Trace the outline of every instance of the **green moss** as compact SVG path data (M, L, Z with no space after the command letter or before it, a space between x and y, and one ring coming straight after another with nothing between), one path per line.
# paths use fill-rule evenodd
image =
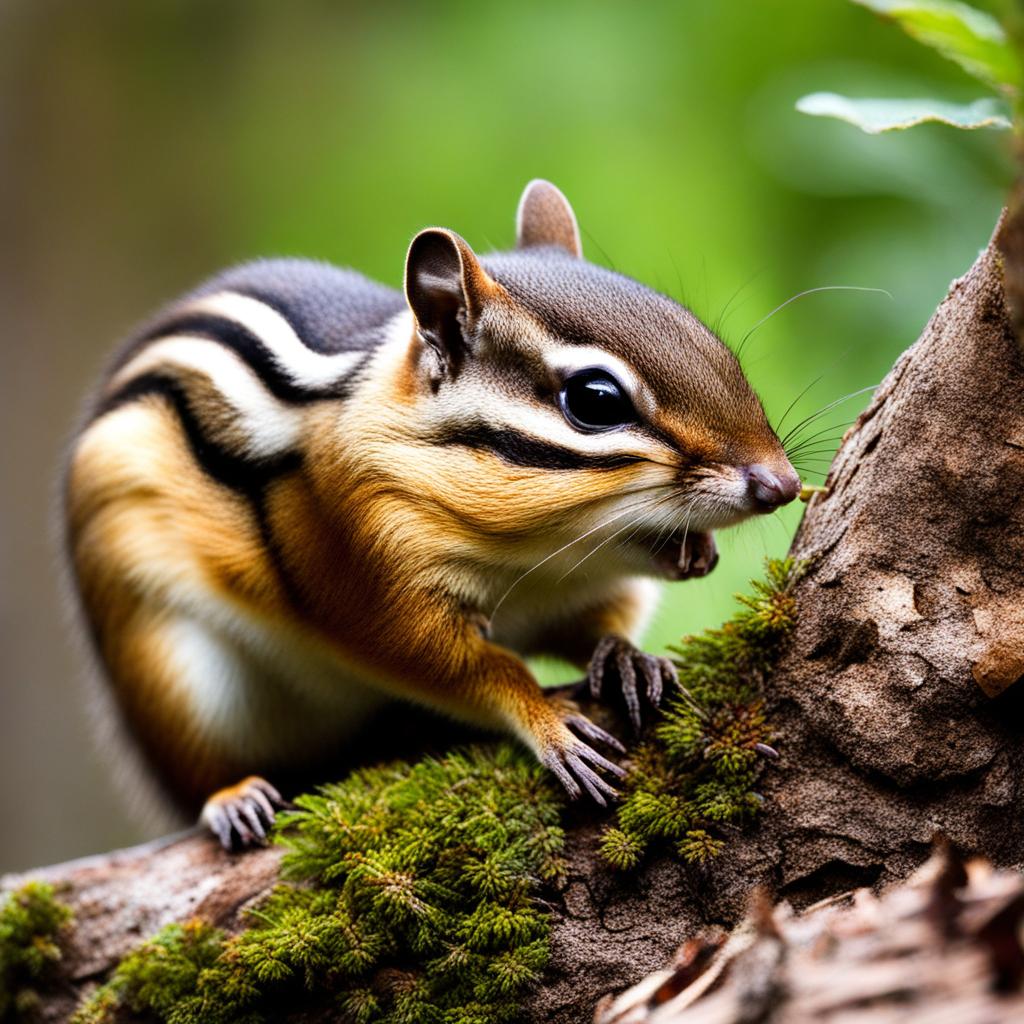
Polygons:
M77 1013L74 1020L83 1024L99 1024L116 1019L116 1011L123 1005L136 1013L149 1013L163 1020L180 1020L180 1009L196 991L203 973L214 967L223 952L226 937L221 931L199 921L169 925L138 947L122 961L109 981Z
M617 814L617 825L603 832L601 851L608 864L625 871L636 867L652 844L667 841L687 863L702 863L719 854L726 844L715 828L756 815L761 802L754 789L763 749L771 740L771 725L765 720L761 700L762 686L796 617L792 589L799 571L791 560L768 562L765 581L754 581L752 595L738 597L741 610L720 628L687 638L674 651L682 689L668 699L653 736L632 751L632 767Z
M291 1010L316 1007L357 1024L495 1024L516 1019L526 991L539 977L548 959L549 920L538 899L540 886L561 877L563 834L558 822L565 798L529 755L508 743L491 750L475 748L434 760L366 769L298 800L298 810L282 816L275 836L286 848L280 885L248 917L248 929L233 937L201 922L169 926L129 955L77 1013L74 1024L113 1024L122 1009L170 1024L247 1024L284 1019ZM753 790L761 759L756 748L771 738L760 704L760 688L794 619L792 562L773 562L737 615L722 627L685 640L677 650L681 691L669 700L652 737L635 749L617 824L605 830L600 849L609 863L622 870L635 868L653 843L662 843L688 863L700 864L722 852L721 826L756 814L760 802Z
M285 1008L313 1002L360 1022L463 1024L506 1021L516 1016L525 989L538 978L548 958L548 920L536 898L539 885L558 877L563 836L558 823L562 799L529 755L505 743L493 751L474 749L435 760L368 769L298 800L298 810L283 816L277 836L287 848L282 869L284 881L249 917L250 928L233 938L201 923L169 926L127 958L76 1015L75 1024L102 1024L116 1020L119 1006L171 1024L237 1024L280 1019Z
M48 970L62 956L58 940L62 929L71 917L71 911L55 898L53 887L45 883L32 882L0 898L0 1021L12 1021L33 1008L40 1000L35 986L44 981Z

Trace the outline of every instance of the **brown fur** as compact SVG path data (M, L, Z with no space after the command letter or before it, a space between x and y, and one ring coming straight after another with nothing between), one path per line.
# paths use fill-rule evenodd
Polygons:
M630 635L645 616L647 599L632 579L646 563L628 545L605 548L595 582L572 575L575 554L565 555L565 607L552 606L524 629L522 618L531 600L489 619L519 582L617 508L631 495L682 500L699 481L725 479L743 462L785 463L785 457L735 359L692 314L643 286L580 261L574 218L557 189L532 185L520 209L520 252L480 260L455 233L434 228L414 240L406 286L413 313L406 332L369 351L351 395L300 405L301 443L294 460L248 492L217 481L198 464L194 443L166 396L153 393L96 416L77 442L67 477L69 546L84 609L124 717L157 773L182 804L194 809L211 793L254 771L269 776L305 760L324 760L345 738L319 710L333 700L320 676L343 688L353 680L482 725L511 729L548 762L582 746L565 725L566 710L547 701L519 653L553 653L582 666L603 635ZM483 447L439 441L438 408L473 426L472 409L536 409L543 424L560 385L543 358L552 345L596 345L632 368L652 394L649 418L621 433L623 464L582 465L571 470L502 458ZM242 707L266 752L258 757L216 717L236 706L216 673L264 661L272 677L282 650L295 655L284 671L296 687L245 692ZM215 441L244 454L246 439L231 405L197 372L177 368L193 416ZM316 301L306 302L298 272L288 268L285 306L302 322L339 305L330 270L318 269ZM249 292L245 273L231 272L195 295L215 295L217 283L261 296L275 277L272 265L262 265ZM206 652L207 629L218 629L226 667ZM373 315L393 308L378 288L364 302ZM182 677L182 643L193 645L195 679ZM116 365L131 380L138 341ZM486 636L516 635L519 655ZM348 352L343 338L332 335L323 352ZM556 586L554 565L537 593ZM352 321L352 330L369 338L371 326Z

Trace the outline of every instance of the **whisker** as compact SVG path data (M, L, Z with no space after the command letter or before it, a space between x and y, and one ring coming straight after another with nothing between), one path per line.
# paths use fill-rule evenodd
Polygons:
M655 545L651 554L659 554L671 539L672 535L676 532L676 528L674 524L669 523L664 525L658 532L655 539ZM685 542L685 532L684 534L684 544Z
M812 440L818 436L831 430L846 429L852 424L856 422L856 418L848 421L842 421L828 424L822 427L814 433L799 439L798 443L803 443L807 440Z
M655 556L659 554L664 547L678 530L678 525L670 522L664 525L655 536L655 543L651 553ZM680 512L686 514L686 520L682 543L684 547L695 502L692 498ZM623 545L629 541L633 534L623 540L616 541L619 545Z
M764 272L764 267L750 275L745 282L736 288L726 303L716 320L716 324L719 328L724 325L726 318L733 303L746 288ZM716 328L716 334L720 332Z
M805 445L816 443L823 443L835 441L840 441L845 436L845 432L841 434L835 434L828 438L823 437L828 431L846 426L848 424L832 424L800 440L791 448L786 449L787 454L798 453Z
M800 429L814 421L844 402L860 395L876 390L879 384L875 384L854 391L835 400L802 420L792 428L781 441L784 447Z
M823 379L824 373L810 382L793 400L786 409L778 423L773 429L777 436L786 419L800 399L806 395L808 391Z
M501 596L493 608L490 617L492 621L500 607L520 582L549 561L575 544L585 539L606 526L610 525L630 513L643 506L644 502L640 501L620 510L615 515L591 528L549 554L519 576L513 582ZM636 494L644 491L661 489L667 485L661 484L637 489L629 493Z
M809 448L793 453L787 453L791 463L795 463L808 456L816 456L825 455L832 457L838 452L838 446L834 444L830 444L816 448Z
M893 300L892 294L885 289L873 287L838 285L833 286L820 286L802 291L783 302L753 325L742 338L737 351L737 356L741 353L746 342L754 332L772 317L790 304L805 296L821 292L839 290L865 292L873 292L883 294Z
M820 439L810 442L799 449L789 453L790 457L800 458L807 454L834 453L837 449L836 443L840 438L829 439Z
M581 227L581 231L587 238L589 242L596 248L611 270L617 272L617 268L606 251L597 241L591 232L585 227Z
M656 500L647 508L641 511L639 516L597 544L585 555L580 559L555 582L560 583L606 544L613 540L626 530L637 525L642 520L644 516L665 504L668 500L676 498L675 491Z
M619 530L599 542L572 566L556 580L556 585L560 584L594 554L607 544L615 539L618 535L631 527L635 528L639 524L643 522L644 514L642 511L638 516Z
M824 457L833 458L836 454L836 449L830 446L829 447L809 450L802 453L796 458L795 462L804 462L817 458Z
M642 520L635 522L635 523L630 533L624 538L620 538L617 542L619 545L624 546L630 542L631 542L643 525Z
M657 555L671 539L672 534L676 531L676 527L674 523L669 522L660 527L654 536L653 545L651 549L651 555Z
M666 251L672 264L677 280L677 285L678 289L677 294L680 303L686 305L684 294L685 291L680 270L674 255L670 247L666 246ZM706 266L705 268L705 283L706 281Z
M693 514L688 514L685 525L684 530L683 536L681 544L681 549L685 549L685 547L688 537L688 533L691 520Z

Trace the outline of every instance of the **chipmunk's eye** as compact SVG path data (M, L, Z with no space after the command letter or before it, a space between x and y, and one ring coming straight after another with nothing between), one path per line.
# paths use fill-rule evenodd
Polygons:
M559 395L560 408L571 425L582 431L595 432L610 430L636 421L636 413L630 400L621 384L604 369L592 368L576 372L566 380Z

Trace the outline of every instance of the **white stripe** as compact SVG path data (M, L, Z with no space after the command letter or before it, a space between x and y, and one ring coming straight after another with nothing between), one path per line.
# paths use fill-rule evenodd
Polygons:
M560 377L565 377L578 370L591 367L603 369L617 379L625 387L630 398L638 409L646 414L653 403L634 371L623 361L600 347L577 345L552 345L541 350L541 356L549 367Z
M320 389L345 378L362 356L363 352L343 352L330 355L314 351L306 346L286 319L270 306L256 299L233 292L223 292L188 303L179 312L184 315L208 315L224 317L234 321L256 336L273 355L279 365L297 386L312 389Z
M215 341L186 335L172 335L150 344L116 374L109 385L109 393L114 393L131 380L141 375L168 365L199 372L208 378L215 389L235 410L239 418L237 425L247 438L247 454L259 458L276 455L295 447L301 435L303 416L302 409L281 403L268 392L256 374L232 351Z
M464 372L458 385L439 398L429 413L431 427L438 430L455 425L485 424L496 430L509 430L524 434L540 442L557 445L584 456L632 456L643 460L666 461L668 451L664 445L643 435L625 430L588 434L580 432L571 426L558 408L514 399L509 394L497 391L481 376L471 381L472 372Z
M175 683L188 699L191 712L201 724L204 733L219 736L243 734L257 724L248 720L252 702L246 699L247 681L245 667L235 652L222 642L210 628L190 619L175 617L165 625L163 631L169 657L176 668Z

